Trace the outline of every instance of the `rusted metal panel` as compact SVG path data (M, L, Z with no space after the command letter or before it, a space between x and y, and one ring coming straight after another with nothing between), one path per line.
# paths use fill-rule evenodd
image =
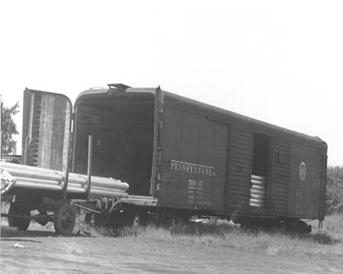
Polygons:
M287 215L288 211L289 184L290 158L290 143L284 141L273 138L271 144L271 159L270 176L268 188L268 208L271 214L281 216Z
M70 100L64 95L26 89L24 92L23 147L24 164L59 170L65 170L68 164L70 135L69 135L72 107Z
M229 153L228 166L229 171L228 174L228 183L226 197L226 207L230 209L234 214L245 211L249 204L250 186L250 178L252 170L253 144L253 135L249 132L238 129L232 127L231 129Z

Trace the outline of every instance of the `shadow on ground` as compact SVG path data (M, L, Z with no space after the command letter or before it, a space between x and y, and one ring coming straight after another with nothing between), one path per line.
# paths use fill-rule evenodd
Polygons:
M55 237L59 236L57 235L52 231L33 230L25 231L19 231L15 228L5 226L1 226L1 240L5 240L5 238L16 238L21 237L19 238L28 237L30 238L35 237Z

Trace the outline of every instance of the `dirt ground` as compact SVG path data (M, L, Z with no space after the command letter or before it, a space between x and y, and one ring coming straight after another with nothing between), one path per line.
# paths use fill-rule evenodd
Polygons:
M201 245L195 245L185 242L159 238L155 239L134 236L117 238L109 237L88 237L82 236L64 237L56 236L53 231L44 231L38 226L31 225L28 232L19 232L2 224L1 231L1 273L343 273L343 257L333 257L326 254L280 254L269 250L259 252L227 246L219 246L210 243Z

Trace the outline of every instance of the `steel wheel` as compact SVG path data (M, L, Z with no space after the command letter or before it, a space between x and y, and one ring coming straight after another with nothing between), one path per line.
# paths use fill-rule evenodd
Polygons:
M15 227L19 230L24 231L26 231L29 226L30 222L30 219L28 218L22 218L8 217L8 222L10 227ZM30 210L26 209L23 207L15 203L11 203L8 213L10 215L15 215L25 217L30 217Z
M75 220L76 216L74 208L69 204L65 203L56 208L54 216L54 225L55 231L57 234L66 235L71 235L73 231L75 224Z

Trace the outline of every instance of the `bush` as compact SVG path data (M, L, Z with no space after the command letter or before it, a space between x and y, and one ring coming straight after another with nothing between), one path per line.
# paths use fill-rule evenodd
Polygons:
M328 167L327 176L326 200L326 204L327 214L343 213L343 167Z

